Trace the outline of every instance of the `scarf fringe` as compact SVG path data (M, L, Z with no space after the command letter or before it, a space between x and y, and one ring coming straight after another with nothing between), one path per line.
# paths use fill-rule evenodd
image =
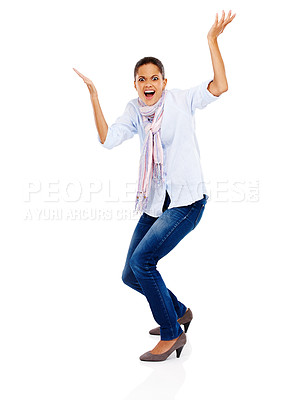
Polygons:
M137 191L135 206L135 211L138 213L143 213L145 209L146 210L148 203L148 198L145 193L139 192Z
M147 209L148 201L148 197L145 192L141 192L137 191L135 206L135 211L138 212L142 213ZM161 163L157 163L154 165L153 176L153 180L157 185L161 185L164 181L163 176L163 164Z

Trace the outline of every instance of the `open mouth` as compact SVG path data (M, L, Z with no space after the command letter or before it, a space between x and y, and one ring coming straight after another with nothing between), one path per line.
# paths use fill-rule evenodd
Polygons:
M148 90L144 91L145 97L148 99L154 98L153 97L155 93L155 91L153 90Z

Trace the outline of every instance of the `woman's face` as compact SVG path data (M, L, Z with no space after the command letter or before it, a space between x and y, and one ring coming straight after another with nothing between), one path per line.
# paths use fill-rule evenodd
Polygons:
M159 69L156 65L151 63L140 66L137 72L135 81L134 82L134 86L137 91L140 98L147 106L154 105L161 97L162 93L165 88L167 83L167 79L163 79ZM150 94L146 95L147 91Z

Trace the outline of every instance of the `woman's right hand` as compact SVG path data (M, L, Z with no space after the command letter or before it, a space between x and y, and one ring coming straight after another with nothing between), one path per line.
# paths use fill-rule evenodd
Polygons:
M97 91L93 83L90 79L86 77L77 70L74 68L72 69L83 79L84 83L86 83L87 86L91 96L96 96L97 98Z

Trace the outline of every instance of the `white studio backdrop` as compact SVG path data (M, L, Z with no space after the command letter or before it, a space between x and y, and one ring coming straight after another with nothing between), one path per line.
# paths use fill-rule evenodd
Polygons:
M84 1L12 2L1 7L1 39L1 222L2 238L0 296L0 357L1 377L0 394L2 400L145 399L245 399L283 399L283 299L282 212L283 60L281 53L283 45L282 23L279 2L211 1L196 2L186 1ZM218 12L220 18L222 9L238 14L217 40L225 64L229 89L219 100L196 112L196 128L203 170L210 196L202 221L158 266L164 279L178 296L193 309L194 319L188 331L188 344L180 359L171 358L164 363L141 363L138 356L155 346L156 338L149 337L148 330L156 326L145 298L124 285L121 276L131 236L139 218L134 212L139 156L139 143L136 137L109 151L99 144L88 89L72 68L76 69L94 81L107 123L111 124L123 111L128 101L138 96L132 84L134 64L143 56L156 56L164 63L169 88L191 88L214 75L206 36Z

